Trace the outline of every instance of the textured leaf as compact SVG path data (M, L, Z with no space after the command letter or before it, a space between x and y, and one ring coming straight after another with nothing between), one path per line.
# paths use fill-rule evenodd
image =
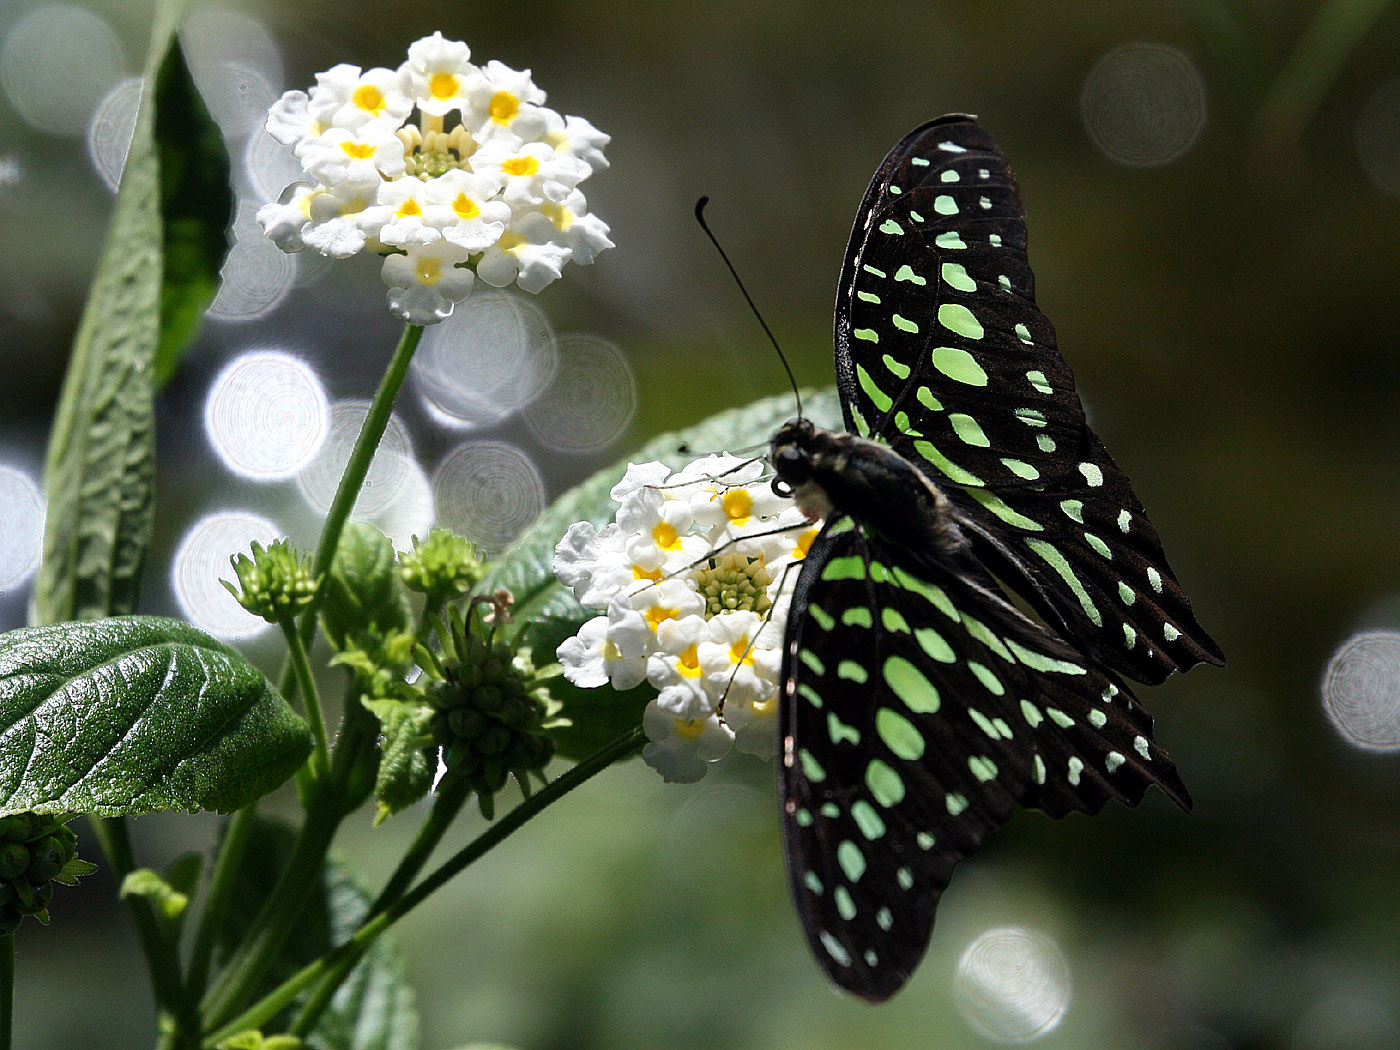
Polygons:
M34 620L42 623L86 619L134 611L153 518L154 439L153 362L160 329L162 268L161 175L155 140L155 75L172 43L179 3L158 3L144 85L133 136L98 268L75 338L48 447L44 484L47 500L43 561L34 589Z
M235 206L228 153L220 133L198 93L179 47L170 47L156 77L155 143L159 156L163 252L159 337L154 356L154 383L158 389L170 379L188 347L198 335L206 309L218 290L220 272L228 247L227 232Z
M326 591L321 613L321 626L337 649L343 649L352 641L363 646L372 638L382 638L389 633L409 630L411 617L407 594L396 569L394 548L391 542L381 531L366 523L349 521L342 533L325 587Z
M430 788L437 771L436 751L431 733L432 709L426 705L409 703L391 699L365 700L365 705L379 720L382 737L381 754L375 788L378 807L375 820L376 824L422 799Z
M537 663L549 662L560 644L596 613L583 609L554 577L552 567L555 548L571 524L587 520L600 528L611 520L617 508L608 493L622 478L628 462L660 461L675 469L696 458L723 450L756 449L761 456L777 426L794 414L793 397L780 395L710 417L694 427L658 436L626 459L597 473L556 500L504 558L493 566L484 588L508 587L516 596L515 619L521 626L518 638L531 649ZM581 689L560 678L550 684L550 693L564 704L562 713L572 724L552 732L562 756L581 759L640 722L641 712L656 691L646 684L622 693L608 688ZM813 419L833 422L840 417L834 393L809 391L803 393L804 410Z
M20 629L0 637L0 815L30 811L45 813L80 812L111 816L170 809L227 811L246 805L282 784L301 764L311 747L309 730L260 672L232 648L179 621L155 617L124 617Z

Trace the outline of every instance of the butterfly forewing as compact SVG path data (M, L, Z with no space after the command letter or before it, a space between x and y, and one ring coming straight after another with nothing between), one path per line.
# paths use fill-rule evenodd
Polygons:
M1221 663L1220 651L1199 625L1166 560L1159 538L1125 476L1086 422L1071 370L1057 351L1053 326L1035 305L1023 207L1012 172L988 134L969 118L951 117L922 126L896 145L872 181L855 221L838 289L836 316L836 373L849 430L885 441L940 480L983 559L1047 618L1103 665L1149 683L1199 662Z
M792 892L813 950L834 981L866 999L883 1000L902 985L925 952L938 899L957 861L975 851L987 833L1005 822L1016 804L1039 806L1056 816L1075 809L1094 813L1111 797L1134 804L1152 782L1184 805L1189 801L1170 761L1151 741L1151 721L1124 689L977 581L912 551L886 544L850 517L830 518L806 559L794 596L784 662L781 716L783 827Z

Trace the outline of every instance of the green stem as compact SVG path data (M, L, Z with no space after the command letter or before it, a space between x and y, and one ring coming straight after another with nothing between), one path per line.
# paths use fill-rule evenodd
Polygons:
M1296 141L1304 126L1313 116L1365 35L1389 4L1389 0L1327 0L1320 6L1260 104L1256 119L1259 127L1267 138L1277 143Z
M417 836L371 907L369 915L373 916L383 911L404 893L425 865L472 791L471 783L464 777L455 777L443 786L442 792L436 796L429 816L424 822Z
M247 936L227 968L205 996L201 1006L206 1025L219 1025L251 997L294 928L308 902L321 885L321 874L329 844L345 813L339 794L331 785L321 784L313 794L306 818L291 855L259 912L250 925Z
M288 658L302 697L314 740L314 749L310 759L311 769L316 780L323 780L330 768L328 736L318 692L306 649L294 620L289 617L280 622L288 647Z
M221 844L194 942L187 977L187 987L191 996L201 996L205 989L213 954L226 908L248 843L257 819L257 806L250 805L235 812L230 818Z
M14 955L14 938L12 933L0 936L0 1050L10 1050L12 1043L13 999L15 962Z
M325 521L313 565L316 578L323 578L330 570L343 528L351 513L391 415L396 398L405 380L423 331L421 326L406 325L366 416ZM310 644L316 625L316 614L327 590L322 586L300 620L299 633L304 646ZM284 696L291 681L291 669L283 674Z
M343 979L363 956L375 939L431 894L550 805L615 762L631 754L646 739L639 726L605 746L520 803L400 899L366 921L349 940L294 975L250 1009L205 1038L206 1049L236 1033L261 1026L293 1002L302 991L333 974ZM305 1008L297 1020L292 1032L304 1035L318 1020ZM317 995L327 1004L334 987Z
M192 1003L187 1001L180 977L180 965L176 949L149 898L138 895L127 895L125 902L133 920L141 947L146 959L154 996L159 1008L171 1016L188 1020L192 1017ZM136 867L130 839L128 823L124 817L108 818L90 817L90 826L119 885Z

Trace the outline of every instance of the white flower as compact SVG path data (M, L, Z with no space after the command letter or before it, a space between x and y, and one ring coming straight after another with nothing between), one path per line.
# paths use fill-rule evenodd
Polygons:
M410 246L404 255L390 255L385 258L381 274L389 290L387 297L391 311L409 324L420 325L435 323L450 315L453 306L470 292L473 282L473 271L457 264L465 262L470 254L466 250L441 239L431 244Z
M518 143L539 138L549 125L549 115L558 115L542 107L547 95L534 84L529 70L517 71L496 60L492 60L468 77L464 92L470 101L471 112L485 118L471 129L478 141L507 136Z
M516 208L531 208L546 201L563 202L571 192L592 170L578 158L562 154L546 143L536 141L519 143L506 139L496 139L484 143L471 157L472 170L501 178L503 185L502 198Z
M310 221L310 200L321 188L303 183L295 183L285 189L279 202L262 205L257 214L257 219L267 237L283 251L289 253L299 252L306 247L301 231Z
M386 178L393 179L405 174L405 157L403 143L392 130L380 123L370 123L353 130L333 126L316 138L303 140L296 150L307 173L328 186L376 186Z
M732 746L733 732L713 713L701 719L683 719L661 708L657 701L651 701L643 712L643 728L649 740L641 752L644 762L658 771L667 783L693 783L703 778L709 763L724 757Z
M319 187L307 197L306 205L311 221L301 229L301 238L306 245L332 258L345 258L357 253L365 247L368 238L377 232L379 224L374 215L374 187L343 184L335 187Z
M562 117L553 110L545 110L548 126L542 138L560 153L577 157L588 165L595 173L605 169L610 165L602 151L610 140L610 136L600 131L584 118L576 116Z
M339 64L319 74L310 92L289 91L269 109L268 133L292 149L310 179L258 212L266 234L284 251L311 248L335 258L366 251L387 255L408 251L383 267L392 310L420 325L442 319L470 288L475 274L491 285L538 292L561 276L566 262L588 263L612 244L607 224L591 214L579 183L607 165L601 151L609 138L585 120L551 111L528 70L520 71L493 60L482 69L471 63L468 45L436 34L411 44L406 61L396 70ZM426 273L436 258L458 273ZM453 250L424 250L442 240Z
M619 505L615 521L600 530L585 522L572 526L556 549L555 573L589 609L607 607L607 617L595 617L558 650L571 682L629 688L639 682L638 664L658 694L643 718L649 741L643 757L669 780L694 781L735 742L744 751L771 756L774 750L784 628L796 573L788 570L804 557L817 531L788 499L773 494L762 463L725 455L698 460L672 474L661 464L632 464L611 493Z
M469 62L470 48L464 43L445 39L439 31L431 36L417 41L408 48L408 60L399 71L401 88L425 114L440 116L462 108L468 101L466 89L477 68Z
M387 209L389 214L382 222L378 235L380 241L386 245L401 247L430 244L442 238L442 231L426 221L428 185L420 180L410 178L383 183L377 191L377 203Z
M425 184L424 221L439 229L446 239L473 252L486 250L499 241L511 216L511 207L503 201L495 198L501 187L499 180L460 169L452 169Z
M337 127L356 130L373 121L381 122L391 129L397 128L411 114L415 100L400 89L398 72L380 67L361 72L358 67L342 64L317 76L318 86L313 90L311 106L314 116L326 112L325 122Z
M326 129L325 125L313 119L309 107L308 95L301 91L287 91L271 108L265 125L268 132L277 142L291 146L306 138L316 138Z

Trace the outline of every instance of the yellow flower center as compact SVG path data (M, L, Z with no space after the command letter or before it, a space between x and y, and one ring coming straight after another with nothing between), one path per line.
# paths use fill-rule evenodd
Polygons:
M491 119L496 123L503 125L509 125L518 114L520 101L515 95L505 91L495 93L490 101L489 108Z
M680 537L676 529L669 522L662 520L652 530L653 539L661 549L671 551L679 550L681 546Z
M513 231L507 230L501 237L497 243L496 247L503 252L516 253L519 248L529 243L524 236Z
M677 663L677 670L681 675L692 678L700 676L702 672L696 645L691 645L678 656Z
M476 201L468 197L465 193L461 193L453 203L453 209L460 218L464 220L477 219L482 211Z
M374 84L363 84L352 93L352 101L356 107L366 112L378 114L385 108L387 101L382 92Z
M655 632L661 623L676 617L678 610L673 608L653 607L646 610L645 617L651 630Z
M565 233L571 226L576 216L570 209L563 205L550 202L544 202L539 207L539 211L552 221L558 230Z
M812 544L819 533L819 529L815 528L809 528L800 535L795 545L792 556L798 559L804 559L808 554Z
M410 198L401 204L397 210L398 217L418 217L422 215L422 208L416 200Z
M533 176L539 171L539 160L531 155L522 155L510 158L503 163L502 168L506 174L513 176Z
M731 661L737 664L741 663L752 666L754 662L752 649L747 638L741 638L732 643L730 651Z
M720 505L727 517L735 524L741 526L747 522L752 513L753 504L752 495L744 488L730 488L720 499Z
M661 580L664 574L660 568L652 570L645 570L634 564L633 569L634 579L647 579L655 582Z
M420 284L432 286L441 280L442 263L440 259L420 256L415 267L415 278Z
M342 151L352 158L358 160L365 160L371 158L375 152L375 148L372 144L351 140L347 140L341 144Z
M432 75L429 82L429 92L432 97L439 100L453 99L459 92L459 80L454 74L440 72Z
M675 718L674 723L674 735L682 740L693 741L700 737L704 728L705 719L687 719Z

